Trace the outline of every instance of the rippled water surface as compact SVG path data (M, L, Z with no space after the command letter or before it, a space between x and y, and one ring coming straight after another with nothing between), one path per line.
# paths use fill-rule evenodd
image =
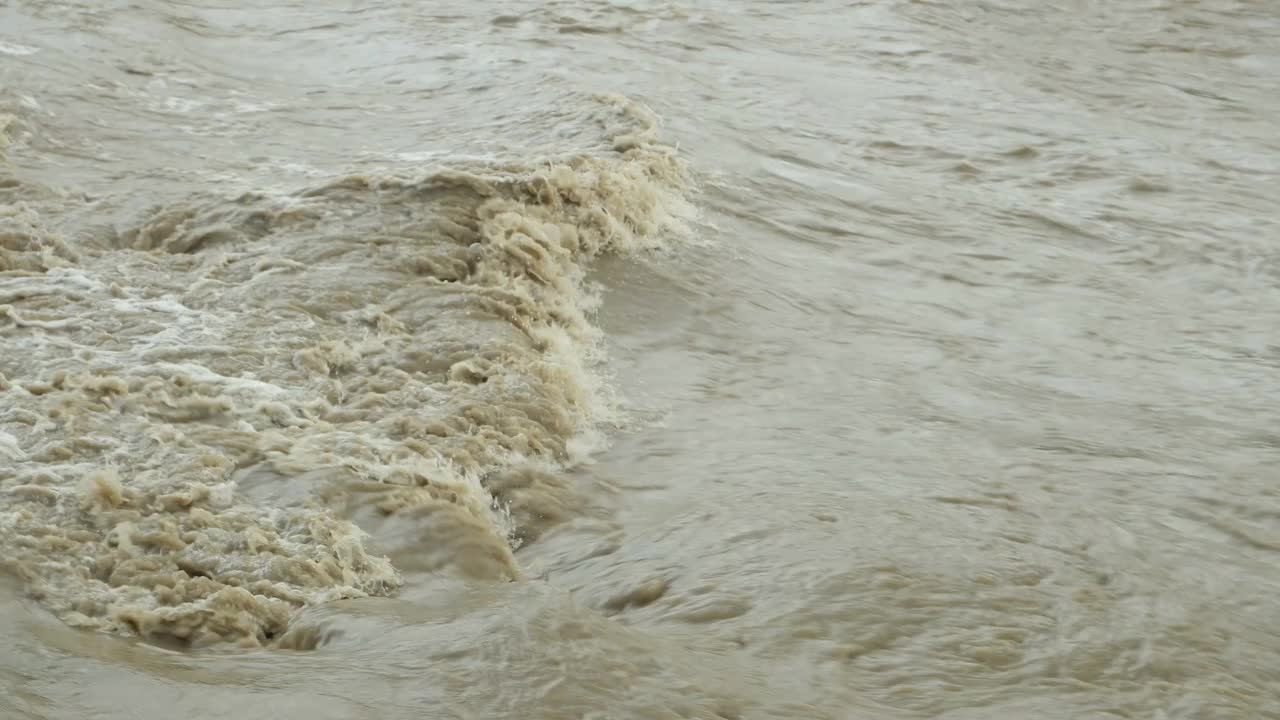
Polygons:
M774 1L221 3L14 0L0 4L0 537L0 716L18 718L779 718L1280 718L1280 68L1280 12L1267 2L827 2Z

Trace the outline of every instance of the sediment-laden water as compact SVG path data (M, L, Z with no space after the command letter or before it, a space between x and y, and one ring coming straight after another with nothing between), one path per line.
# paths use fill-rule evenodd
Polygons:
M1260 2L1042 3L555 2L522 9L486 3L219 3L18 1L0 7L0 660L0 716L19 718L780 718L1280 718L1280 412L1280 16Z

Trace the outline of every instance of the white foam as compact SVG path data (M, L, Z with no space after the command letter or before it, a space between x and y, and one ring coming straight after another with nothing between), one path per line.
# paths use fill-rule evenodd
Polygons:
M0 40L0 53L15 56L26 56L38 53L41 49L34 47Z

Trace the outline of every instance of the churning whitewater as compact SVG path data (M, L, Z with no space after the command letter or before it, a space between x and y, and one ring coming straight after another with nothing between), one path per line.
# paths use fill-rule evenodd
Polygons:
M659 143L656 116L623 97L606 97L599 118L609 150L540 162L455 166L418 178L349 176L290 194L246 193L231 197L198 197L153 209L118 229L68 224L52 229L47 216L77 213L64 192L7 179L2 190L0 315L6 328L7 376L0 377L1 535L6 564L46 606L69 624L189 643L290 644L289 619L302 605L394 593L401 580L394 562L370 547L359 525L413 524L416 571L453 567L471 577L520 578L512 546L573 512L575 498L555 470L598 445L600 425L617 420L614 400L598 373L602 343L590 317L598 299L584 280L583 264L602 253L650 249L687 230L686 174L673 151Z

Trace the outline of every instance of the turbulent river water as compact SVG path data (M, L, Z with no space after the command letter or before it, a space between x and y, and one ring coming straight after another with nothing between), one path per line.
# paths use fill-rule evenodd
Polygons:
M908 718L1280 719L1280 7L1257 0L676 1L548 2L5 0L0 13L0 717L57 719Z

